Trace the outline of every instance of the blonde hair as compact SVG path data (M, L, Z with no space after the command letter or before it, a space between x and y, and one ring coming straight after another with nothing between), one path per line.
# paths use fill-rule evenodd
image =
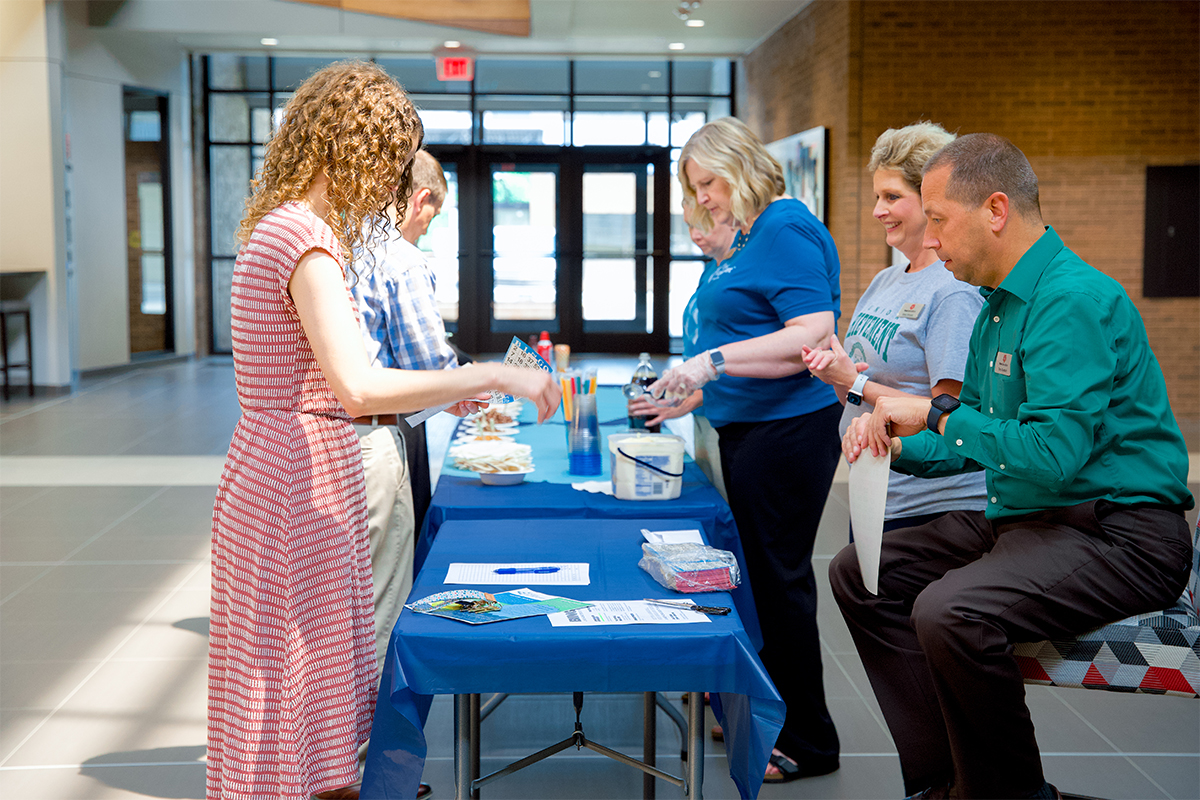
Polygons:
M412 174L410 155L421 146L424 129L413 105L397 81L372 62L350 61L332 64L316 72L301 85L283 109L283 122L266 145L263 167L251 184L252 192L238 231L238 240L247 242L259 220L282 203L301 199L322 170L329 181L325 198L332 208L326 219L342 245L348 265L354 249L363 242L368 221L372 232L381 233L388 223L384 209L394 198L401 220L411 192Z
M690 137L680 153L678 176L685 196L695 202L696 194L687 177L686 164L688 160L722 178L729 184L731 196L731 214L739 225L756 218L775 199L786 192L782 167L766 149L759 138L741 121L733 117L726 117L705 124ZM691 224L706 231L712 228L711 216L706 208L697 203Z
M919 193L922 185L922 170L933 155L956 138L955 134L947 132L940 124L926 121L921 121L898 129L890 128L879 136L871 151L868 172L874 174L879 168L898 171L913 190Z
M423 149L417 151L414 157L412 167L412 188L414 193L421 189L428 189L430 193L430 199L437 206L441 206L444 201L448 191L448 186L443 169L438 160L427 151Z
M706 233L711 229L712 225L711 217L708 218L708 224L707 228L699 226L696 216L696 211L698 207L695 197L690 197L685 195L682 200L682 210L685 223L689 228L697 228Z

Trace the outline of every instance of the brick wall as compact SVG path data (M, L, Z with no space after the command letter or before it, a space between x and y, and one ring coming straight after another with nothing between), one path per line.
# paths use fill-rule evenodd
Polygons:
M871 216L872 193L865 167L874 138L885 129L928 118L960 132L991 131L1008 137L1027 154L1040 179L1043 214L1070 246L1091 264L1121 281L1142 312L1153 347L1163 367L1176 416L1193 438L1200 427L1200 300L1143 298L1141 289L1146 165L1192 163L1200 160L1200 2L1001 2L997 3L815 0L746 58L747 121L767 142L819 124L831 128L830 226L843 260L843 313L848 315L868 281L889 260L881 229Z

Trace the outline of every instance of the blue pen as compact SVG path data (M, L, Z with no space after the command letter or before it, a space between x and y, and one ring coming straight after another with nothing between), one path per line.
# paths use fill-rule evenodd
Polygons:
M542 574L558 572L561 568L554 566L541 566L543 567L525 568L516 568L512 567L498 568L493 571L497 574L506 575L529 573Z

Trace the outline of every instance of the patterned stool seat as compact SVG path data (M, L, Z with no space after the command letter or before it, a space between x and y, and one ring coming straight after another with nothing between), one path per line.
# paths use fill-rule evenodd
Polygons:
M1138 615L1099 627L1073 638L1021 643L1014 645L1014 653L1026 683L1154 694L1168 694L1200 698L1200 609L1197 605L1200 585L1200 525L1197 525L1193 546L1193 568L1189 584L1176 605L1162 611Z

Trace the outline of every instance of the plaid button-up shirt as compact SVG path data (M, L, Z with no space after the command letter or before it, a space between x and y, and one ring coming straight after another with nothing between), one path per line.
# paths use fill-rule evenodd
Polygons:
M456 355L446 340L445 328L435 301L435 278L421 250L391 231L388 236L377 238L356 254L360 274L356 282L351 278L351 292L359 310L360 326L372 365L387 368L416 369L446 369L458 366Z

